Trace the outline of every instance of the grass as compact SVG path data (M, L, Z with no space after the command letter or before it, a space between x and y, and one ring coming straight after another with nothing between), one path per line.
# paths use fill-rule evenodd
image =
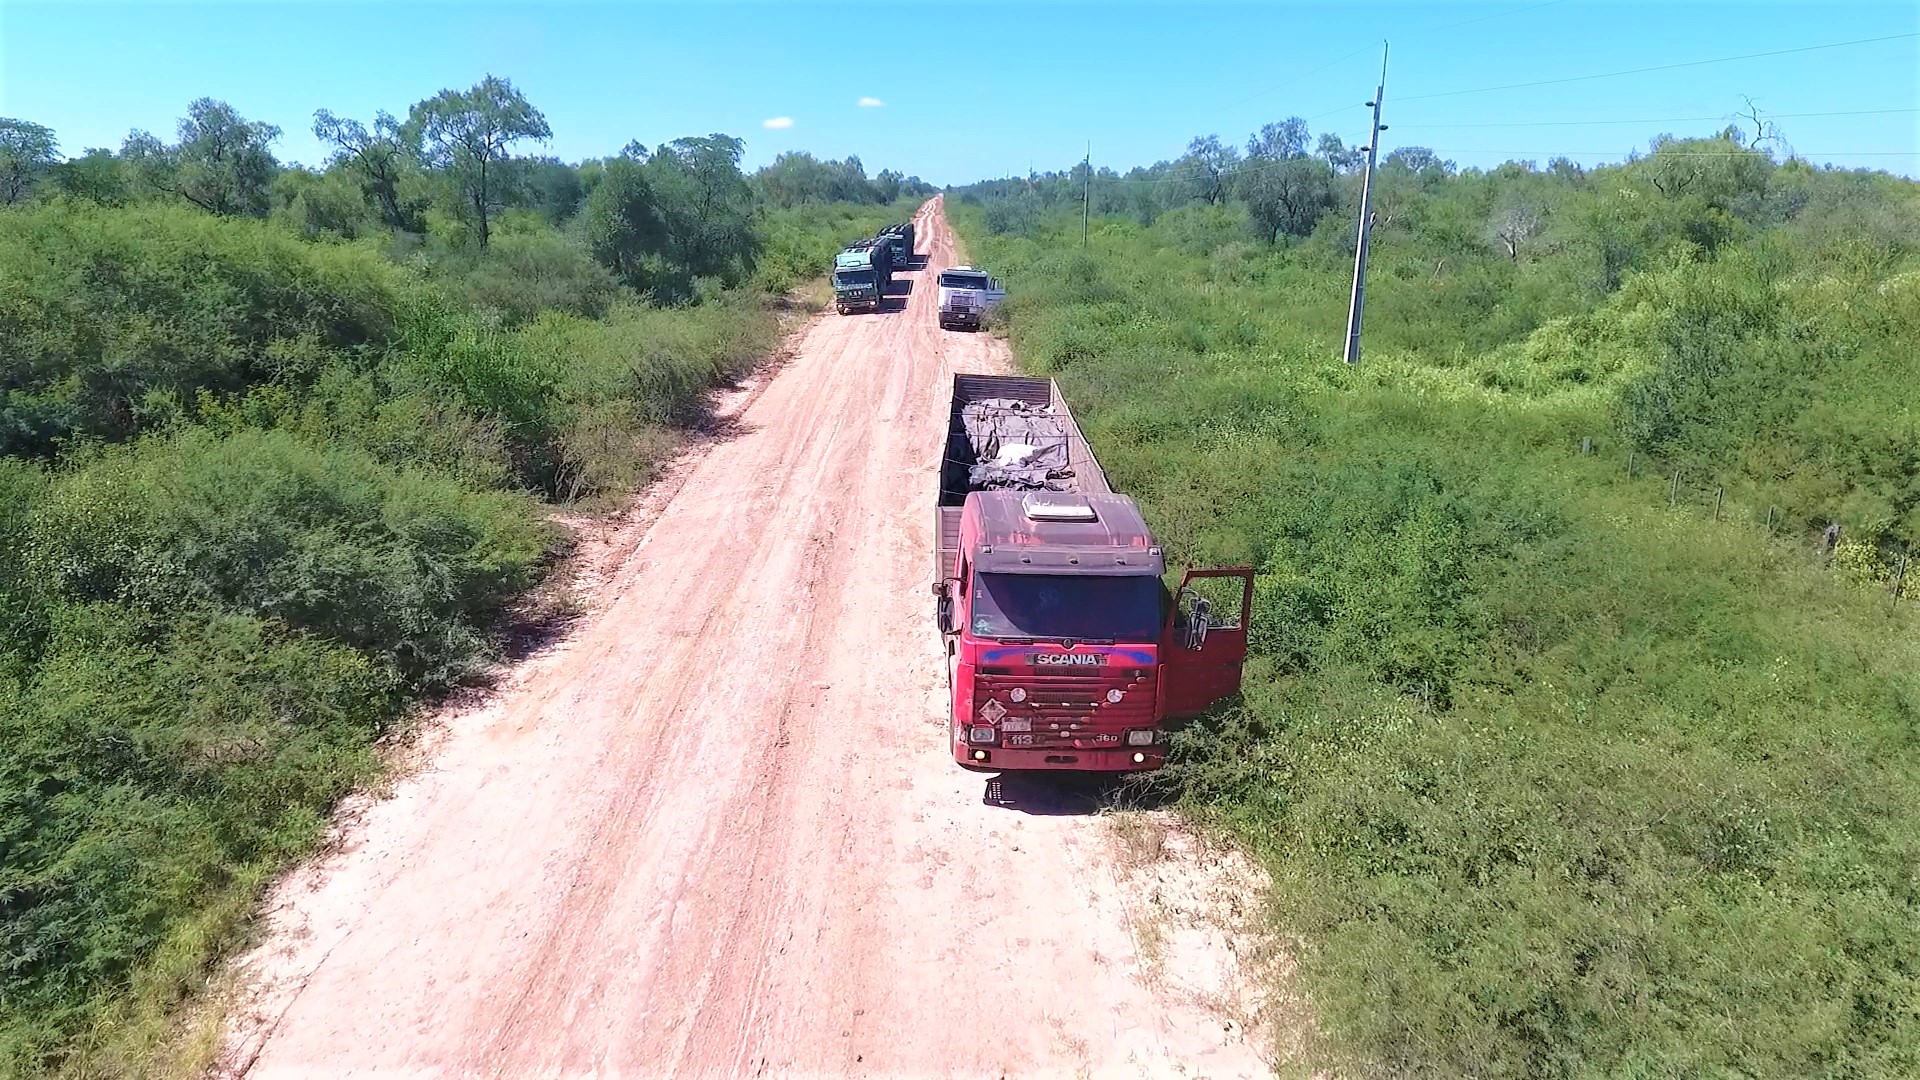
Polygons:
M1850 278L1820 269L1811 253L1783 274L1738 251L1632 271L1615 294L1572 294L1462 252L1451 275L1381 242L1369 314L1367 360L1355 371L1336 360L1345 296L1341 260L1312 243L1272 250L1219 227L1215 211L1169 214L1151 227L1099 221L1084 255L1063 220L1028 235L993 235L974 208L956 207L956 222L980 261L1008 282L1007 329L1023 367L1059 377L1117 486L1139 498L1173 561L1256 565L1256 621L1244 697L1178 736L1165 774L1187 812L1246 847L1271 871L1274 932L1303 939L1297 979L1318 1023L1298 1066L1385 1076L1911 1076L1920 1070L1920 686L1915 606L1890 606L1876 571L1913 536L1910 396L1893 394L1910 271L1896 258ZM1624 475L1627 449L1784 511L1777 535L1691 507L1669 509L1664 474ZM1864 572L1838 572L1813 556L1819 527L1839 518L1863 538ZM1487 322L1472 305L1506 308Z

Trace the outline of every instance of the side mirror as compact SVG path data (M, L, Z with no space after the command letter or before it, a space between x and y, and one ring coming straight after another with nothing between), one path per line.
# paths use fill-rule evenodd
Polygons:
M944 636L954 633L954 607L953 600L946 582L938 582L933 585L932 591L936 598L936 619L939 630Z

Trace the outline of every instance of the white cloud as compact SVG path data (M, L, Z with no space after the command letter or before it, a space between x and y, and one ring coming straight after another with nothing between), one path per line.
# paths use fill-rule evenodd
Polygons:
M771 130L782 130L792 128L794 123L792 117L781 116L768 119L762 122L763 128Z
M858 99L857 106L864 108L875 108L884 106L884 102L877 98L869 96L865 96Z

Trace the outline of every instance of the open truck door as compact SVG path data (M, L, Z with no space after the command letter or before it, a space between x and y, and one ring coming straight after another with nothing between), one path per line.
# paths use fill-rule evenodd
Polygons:
M1247 634L1252 598L1253 570L1244 568L1188 569L1176 594L1161 646L1164 712L1167 717L1189 717L1202 713L1216 702L1239 692L1247 648Z

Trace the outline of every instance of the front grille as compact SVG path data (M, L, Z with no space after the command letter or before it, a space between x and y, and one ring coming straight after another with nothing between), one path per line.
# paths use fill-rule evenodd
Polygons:
M1005 737L1010 745L1069 746L1086 749L1115 746L1123 731L1155 726L1155 683L1150 671L1143 670L1139 676L1125 679L1053 674L1011 675L976 673L975 698L979 704L991 698L1007 710L1006 720L1029 721L1031 740L1017 740L1011 733ZM1125 697L1118 704L1105 701L1105 692L1117 686L1125 691ZM1027 701L1014 703L1007 693L1016 686L1026 689Z

